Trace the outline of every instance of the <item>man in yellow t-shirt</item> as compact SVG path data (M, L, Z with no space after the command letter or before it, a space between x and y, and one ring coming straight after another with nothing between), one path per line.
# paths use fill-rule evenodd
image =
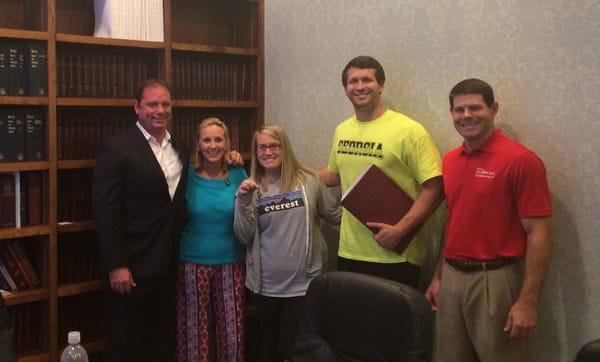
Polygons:
M347 96L353 106L355 114L336 128L327 168L320 171L319 176L329 186L340 186L344 193L365 168L373 164L379 167L409 194L416 201L408 212L395 226L376 222L368 224L377 231L372 232L345 209L342 219L338 257L338 270L358 272L395 280L417 288L420 266L425 258L426 246L418 233L401 255L393 251L403 237L427 219L435 210L442 199L441 159L430 135L419 123L402 114L388 109L381 101L381 94L384 88L385 74L382 65L375 59L368 56L360 56L351 60L342 71L342 82Z

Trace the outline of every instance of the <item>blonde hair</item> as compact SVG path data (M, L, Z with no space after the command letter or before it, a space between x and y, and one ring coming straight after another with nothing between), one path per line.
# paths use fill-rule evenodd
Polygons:
M200 137L200 131L204 128L211 126L217 126L223 129L225 141L225 146L223 156L221 160L221 165L222 169L227 169L228 166L225 158L230 150L230 139L228 127L227 128L226 124L219 119L215 117L210 117L212 118L207 118L201 121L197 127L196 134L196 141L195 152L193 158L193 166L196 171L202 171L204 168L204 159L201 152L199 145Z
M260 164L257 159L257 136L261 134L269 136L277 140L281 146L281 181L280 192L288 192L294 190L304 178L306 174L314 174L314 171L303 165L296 157L291 146L289 139L282 127L272 124L265 124L258 129L253 135L252 144L251 177L259 184L264 186L265 170Z

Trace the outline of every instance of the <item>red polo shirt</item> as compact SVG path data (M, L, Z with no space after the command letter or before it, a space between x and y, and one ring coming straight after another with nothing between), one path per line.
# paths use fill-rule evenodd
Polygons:
M530 150L506 137L497 129L486 143L477 149L469 151L463 145L450 151L443 159L443 179L448 208L448 221L446 227L445 257L456 259L487 260L509 257L523 257L526 249L527 235L521 224L521 218L550 216L552 212L551 201L546 178L546 171L542 161Z

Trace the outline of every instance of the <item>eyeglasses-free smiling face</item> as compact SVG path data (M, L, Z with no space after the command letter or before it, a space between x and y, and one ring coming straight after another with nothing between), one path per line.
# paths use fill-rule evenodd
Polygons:
M224 156L227 144L224 129L216 125L210 125L200 129L199 133L198 144L199 149L205 162L210 163L221 163Z
M363 69L352 67L347 70L347 83L345 87L345 91L348 98L355 108L361 110L375 109L381 101L381 94L383 90L383 85L378 84L375 74L375 70L371 68Z
M172 106L171 101L171 96L168 90L164 87L160 85L154 85L144 90L142 98L140 102L134 101L134 109L143 128L147 130L151 135L157 138L163 136L166 129L167 125L171 118L171 110Z
M257 144L256 151L257 155L257 159L260 165L266 170L280 169L282 161L281 145L278 140L268 135L262 133L258 133L256 139Z
M475 148L481 145L490 137L494 130L494 119L498 109L498 103L493 103L490 107L486 104L481 94L459 94L454 97L453 101L453 105L450 109L455 128L459 134L463 137L468 148Z

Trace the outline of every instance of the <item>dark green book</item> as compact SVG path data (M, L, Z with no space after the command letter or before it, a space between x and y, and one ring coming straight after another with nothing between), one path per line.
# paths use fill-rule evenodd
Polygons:
M28 43L27 61L28 75L28 95L42 97L47 96L47 56L46 47L42 42L32 41Z
M8 94L9 83L8 76L8 69L9 50L8 45L5 40L0 40L0 96L7 96Z
M39 161L44 159L44 122L42 112L40 109L35 109L25 109L24 113L25 123L25 161Z
M8 108L6 111L6 123L5 144L6 162L21 162L25 160L25 130L24 113L22 109L12 108Z
M25 70L25 54L23 44L20 42L8 42L8 56L9 54L8 63L9 67L8 71L9 85L8 96L26 96L26 88L27 78Z

